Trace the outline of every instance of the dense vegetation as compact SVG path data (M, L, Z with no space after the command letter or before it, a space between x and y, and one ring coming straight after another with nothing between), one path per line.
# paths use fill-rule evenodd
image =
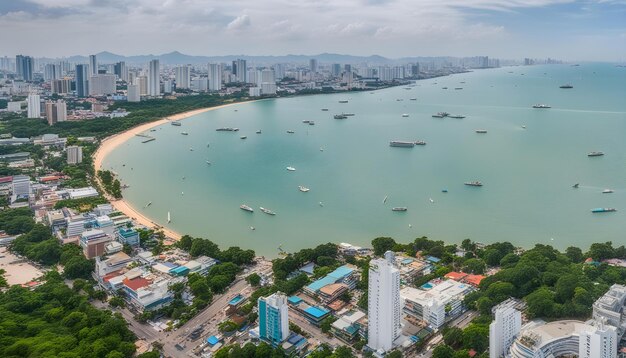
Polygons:
M288 275L301 267L308 262L314 262L317 266L314 273L314 277L322 276L333 270L340 263L337 261L338 249L337 244L327 243L318 246L312 249L303 249L293 254L288 254L283 258L279 258L272 261L274 277L278 280L282 280L286 279Z
M135 353L134 336L129 330L123 318L108 311L101 311L91 306L85 297L66 286L61 277L53 271L45 275L46 283L32 291L18 286L13 286L5 292L0 292L0 357L61 357L65 358L80 357L109 358L130 357Z
M95 197L89 197L77 199L70 199L60 200L56 203L54 207L55 209L68 208L74 209L80 212L88 212L94 209L97 205L109 203L104 197L100 196Z
M241 95L223 96L212 94L200 94L202 95L186 96L175 99L155 99L134 103L118 102L111 106L111 110L123 108L130 112L128 116L121 118L99 118L91 120L60 122L50 127L45 120L8 117L4 117L0 127L2 133L11 133L16 137L33 137L48 133L58 134L62 136L73 136L77 137L88 136L95 136L99 138L103 138L113 134L121 132L140 124L149 122L178 113L201 108L215 106L229 102L242 100Z

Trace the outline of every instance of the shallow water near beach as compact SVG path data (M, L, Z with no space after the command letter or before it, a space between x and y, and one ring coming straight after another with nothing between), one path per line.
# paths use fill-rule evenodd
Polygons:
M562 65L500 68L420 81L413 87L397 87L378 91L297 97L246 103L203 113L182 121L182 126L162 125L144 133L157 139L143 144L145 138L135 137L118 147L104 161L104 169L112 169L129 188L124 190L124 198L145 216L178 232L208 238L224 247L235 245L256 250L258 254L275 257L279 248L292 251L326 242L349 242L356 245L368 245L376 236L391 236L402 242L423 235L448 242L458 242L467 238L486 243L505 240L527 247L539 242L562 248L573 245L585 248L592 242L607 241L623 244L626 222L626 68L603 64L582 64L578 67ZM411 148L390 148L390 140L426 141L428 145ZM466 119L432 118L432 114L442 111L465 115ZM616 213L592 214L589 210L598 207L617 208ZM356 114L343 120L333 119L333 115L344 112ZM216 132L218 127L239 127L239 132ZM468 187L463 182L480 180L484 187ZM593 158L586 156L590 151L603 151L607 155ZM273 217L259 211L260 205L278 213ZM552 109L532 109L532 104L547 103ZM255 208L254 214L239 209L241 203ZM391 207L408 207L406 212L392 212ZM564 83L572 83L574 89L559 89ZM310 188L306 193L297 190L300 185ZM615 190L610 194L601 194L606 187ZM315 125L303 124L303 120L315 120ZM475 129L486 129L486 134L476 134ZM170 212L172 221L168 225L166 213Z

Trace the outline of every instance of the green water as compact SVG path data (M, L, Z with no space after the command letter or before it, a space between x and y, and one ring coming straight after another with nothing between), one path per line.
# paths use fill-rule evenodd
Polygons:
M104 168L112 168L129 187L123 196L146 216L179 232L209 238L222 246L233 245L255 249L258 253L275 257L279 245L290 251L331 241L366 245L377 236L390 236L403 241L424 235L449 242L459 242L467 237L484 243L506 240L525 247L544 242L562 248L572 245L586 247L592 242L610 240L623 244L626 209L626 69L606 64L583 64L579 67L560 65L493 69L417 82L410 90L400 87L373 92L311 96L260 101L212 111L184 120L182 127L164 125L149 133L158 139L143 145L137 136L115 150L105 161ZM419 140L427 141L426 147L390 148L389 140ZM437 119L430 116L440 110L468 116L464 119ZM589 210L596 207L615 207L616 213L592 214ZM344 112L357 114L344 120L333 120L333 114ZM215 132L216 127L240 127L240 132ZM546 103L554 107L546 110L530 108L535 103ZM463 186L469 180L481 180L482 188ZM276 216L266 215L258 210L259 205L277 212ZM605 151L604 157L588 158L589 151ZM238 208L244 202L256 210L250 214ZM408 206L407 213L391 212L393 206ZM574 89L558 89L564 83L573 83ZM298 190L299 184L312 189L306 194ZM304 125L301 120L315 120L315 126ZM606 187L616 191L610 195L600 193ZM487 129L488 134L477 134L474 129ZM167 225L167 211L171 211L172 223ZM289 173L286 166L294 166L297 170ZM571 187L580 182L579 190Z

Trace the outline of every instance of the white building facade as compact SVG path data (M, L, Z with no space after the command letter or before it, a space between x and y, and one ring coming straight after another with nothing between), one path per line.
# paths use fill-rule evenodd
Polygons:
M489 344L490 358L500 358L505 356L509 348L519 333L520 332L522 323L521 312L513 307L516 303L515 301L506 301L495 307L493 311L495 315L494 321L489 325Z
M401 332L400 276L400 272L394 265L395 259L394 254L389 251L385 253L385 259L375 259L370 262L368 285L368 347L377 352L382 353L390 351L394 348L394 342L399 336Z

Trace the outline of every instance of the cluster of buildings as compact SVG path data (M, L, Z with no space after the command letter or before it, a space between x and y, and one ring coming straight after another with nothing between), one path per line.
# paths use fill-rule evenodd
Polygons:
M626 319L624 308L626 297L626 286L616 284L593 304L593 314L591 319L587 321L566 320L547 322L537 320L522 324L523 319L517 303L513 300L506 301L493 308L494 320L490 326L490 358L536 358L569 356L583 358L618 358L618 346L623 337L626 330Z

